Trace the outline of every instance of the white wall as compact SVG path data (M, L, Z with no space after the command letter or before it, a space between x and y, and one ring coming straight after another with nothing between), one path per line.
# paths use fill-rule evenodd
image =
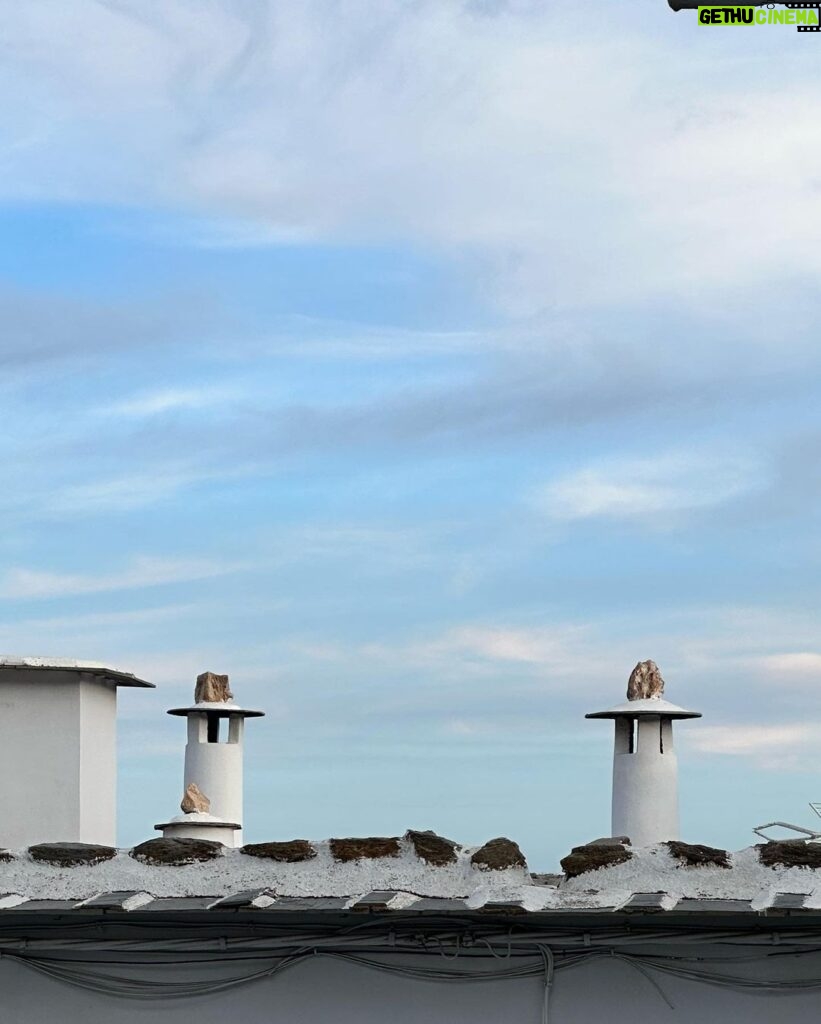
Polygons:
M80 832L85 838L81 841L116 845L117 801L116 710L116 689L94 681L85 681L80 684Z
M627 836L634 846L645 846L679 838L678 783L678 765L673 743L672 724L669 719L641 718L636 722L632 753L628 749L628 738L632 723L624 719L616 719L613 777L611 834L615 836Z
M185 752L184 787L194 782L210 801L210 814L231 823L243 824L243 749L244 721L241 717L227 718L220 720L220 742L208 743L206 714L192 713L188 716L187 741ZM238 829L221 836L220 840L228 845L241 846L243 842L242 830Z
M116 696L114 688L95 681L80 681L76 673L22 671L18 674L6 669L0 681L0 846L15 848L48 841L70 841L114 844L116 836L116 778L115 727Z

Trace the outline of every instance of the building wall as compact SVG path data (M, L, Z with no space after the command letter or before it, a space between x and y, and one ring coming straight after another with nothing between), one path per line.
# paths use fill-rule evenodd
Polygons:
M114 689L96 681L79 681L76 673L45 672L41 673L4 671L0 691L0 847L17 848L51 840L114 844L116 784L115 727L116 696Z
M80 683L80 718L82 737L80 745L80 832L84 837L83 841L108 845L116 845L117 762L116 755L116 689L99 682L88 680Z
M80 841L79 781L79 751L80 696L77 685L66 684L55 676L33 683L24 674L10 679L11 673L5 673L6 678L0 685L0 777L4 780L0 792L0 842L4 847L15 848L60 837L67 841Z
M526 1024L541 1024L543 985L539 979L480 982L434 982L411 980L332 960L312 958L276 976L217 993L165 1001L132 1000L81 990L36 972L4 955L0 960L0 1012L4 1024L126 1024L223 1024L228 1018L248 1024ZM661 991L630 964L606 958L557 973L548 1018L549 1024L589 1024L592 1020L614 1024L667 1021L683 1024L714 1024L743 1020L747 1024L816 1024L820 1002L818 991L783 994L746 993L654 974ZM798 958L782 957L765 969L784 980L814 973L821 979L821 954ZM192 983L228 975L227 969L216 964L205 969L174 968L174 977ZM763 976L761 963L738 967L738 972L751 978ZM134 977L158 977L156 967L134 972ZM429 957L417 962L428 967L439 961ZM454 970L454 961L441 961L441 967ZM248 970L265 966L246 964Z

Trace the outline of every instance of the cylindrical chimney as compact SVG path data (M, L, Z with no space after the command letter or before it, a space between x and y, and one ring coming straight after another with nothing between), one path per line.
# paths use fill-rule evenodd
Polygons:
M206 672L198 677L194 704L188 707L169 709L168 714L187 717L187 743L185 753L183 815L157 827L167 836L199 835L203 838L217 838L229 846L242 846L243 798L243 743L245 718L264 716L262 711L245 709L234 703L227 676Z
M644 846L679 838L678 783L678 765L673 740L673 720L701 717L700 713L686 710L663 699L664 682L655 663L647 661L638 663L630 677L626 702L606 711L587 714L587 718L612 719L615 723L611 827L613 836L626 836L634 846Z

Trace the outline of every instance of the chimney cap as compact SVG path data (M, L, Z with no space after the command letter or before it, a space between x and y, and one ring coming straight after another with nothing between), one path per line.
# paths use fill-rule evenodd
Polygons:
M258 710L246 709L230 701L225 702L202 702L185 707L172 708L167 711L168 715L185 716L194 713L204 713L215 714L219 717L264 717L265 712Z
M664 717L670 719L688 719L702 717L701 713L684 709L660 697L642 699L628 700L604 711L585 714L586 719L601 719L636 718L648 716Z
M4 671L25 671L40 672L44 671L65 672L75 672L79 675L91 675L99 678L101 682L109 683L115 686L126 686L146 688L155 688L155 684L140 678L134 674L111 668L98 662L56 658L36 657L4 656L0 655L0 682Z
M218 827L237 831L243 827L235 822L230 822L206 812L193 812L177 815L167 822L154 825L155 830L161 830L181 825L197 827Z

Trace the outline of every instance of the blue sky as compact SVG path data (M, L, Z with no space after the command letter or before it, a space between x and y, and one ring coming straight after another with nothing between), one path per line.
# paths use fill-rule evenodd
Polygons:
M180 799L184 733L163 709L181 703L203 669L229 673L239 700L268 712L248 728L246 834L252 839L391 833L428 826L468 844L506 833L519 841L533 866L548 869L574 844L609 831L610 727L582 716L621 699L631 667L645 657L660 663L671 700L703 710L704 720L679 726L684 838L733 847L747 846L752 826L775 817L807 822L807 801L820 798L816 751L821 728L819 607L821 454L818 276L821 265L821 144L817 42L785 27L746 32L698 28L693 14L655 5L601 3L579 9L542 2L130 2L6 4L0 96L0 342L3 488L0 497L0 647L8 653L101 659L156 681L158 690L121 693L121 841L141 841Z

